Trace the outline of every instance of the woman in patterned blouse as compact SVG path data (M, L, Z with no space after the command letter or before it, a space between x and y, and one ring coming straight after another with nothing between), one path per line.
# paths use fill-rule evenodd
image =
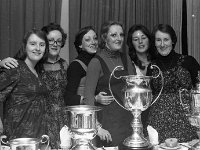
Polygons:
M169 25L165 24L160 24L155 26L152 33L153 37L153 42L155 49L154 48L156 59L151 63L157 65L161 70L163 74L164 80L164 84L162 92L160 96L157 100L149 109L148 124L150 125L158 131L159 138L159 142L164 143L165 139L173 137L178 139L179 142L187 142L197 138L196 129L190 123L182 106L180 102L179 91L181 89L186 89L190 90L194 86L196 82L196 78L200 69L200 66L194 57L186 55L179 54L175 52L175 46L177 41L177 37L175 32L173 28ZM159 93L161 86L161 77L157 78L152 78L152 90L154 95L157 95ZM157 70L153 69L148 69L147 74L155 76L157 74ZM186 104L190 104L191 100L184 97L182 100Z
M68 122L68 117L67 113L63 107L65 106L64 101L64 93L67 83L67 73L68 63L63 59L59 56L62 47L64 47L67 36L66 34L60 25L55 23L50 23L42 28L42 30L46 33L49 45L49 50L48 59L41 65L40 66L40 71L41 77L45 84L48 90L47 112L48 126L48 134L50 138L50 144L51 148L55 148L58 149L60 145L59 132L62 127L66 124L67 126ZM18 66L18 61L13 58L9 57L4 59L0 62L0 66L8 69L13 68Z
M18 67L9 69L0 69L0 100L4 105L3 111L4 117L3 115L4 134L8 136L9 139L26 137L37 138L46 133L46 118L45 120L46 112L46 101L47 90L38 73L38 66L46 60L48 52L48 41L45 33L40 30L34 29L25 34L23 41L22 46L15 56L15 58L18 62Z

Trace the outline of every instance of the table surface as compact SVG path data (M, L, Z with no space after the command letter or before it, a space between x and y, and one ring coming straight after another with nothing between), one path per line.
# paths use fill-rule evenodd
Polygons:
M168 148L162 145L162 144L154 146L153 149L154 150L188 150L190 148L189 143L179 143L179 146L175 148ZM119 147L104 147L102 148L97 148L97 150L119 150Z

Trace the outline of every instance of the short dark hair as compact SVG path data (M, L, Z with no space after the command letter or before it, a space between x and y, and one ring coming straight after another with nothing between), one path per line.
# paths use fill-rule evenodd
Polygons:
M128 48L129 46L129 55L132 61L134 61L135 64L141 69L145 69L144 65L143 67L142 64L142 63L138 58L136 54L136 50L133 44L132 40L132 36L135 31L140 31L147 36L147 37L149 41L149 46L147 52L148 56L147 54L147 59L150 60L152 59L152 46L151 48L152 43L152 39L150 31L143 25L141 24L136 24L131 27L130 28L128 32L127 43Z
M171 26L167 24L159 24L157 25L153 28L153 29L152 33L154 45L155 45L155 35L157 31L159 31L169 34L172 40L173 44L172 43L172 47L174 50L177 40L177 36L175 31L172 26Z
M105 40L107 36L109 30L112 25L117 25L121 26L124 31L123 25L119 22L115 21L108 21L104 23L103 23L101 27L100 34L100 38L99 47L103 49L104 47L105 49Z
M67 37L67 35L64 31L63 29L59 24L55 23L51 23L47 25L41 28L43 29L40 30L44 31L48 36L49 32L50 32L54 30L57 30L61 32L62 36L62 43L61 48L64 47Z
M48 40L45 33L42 31L38 29L33 29L29 31L24 35L24 36L21 47L18 51L14 57L14 58L24 61L26 59L27 55L26 48L27 42L30 36L33 34L37 35L38 37L44 40L46 45L45 52L42 58L39 62L40 63L41 63L46 61L48 57L49 47Z
M96 33L92 26L87 26L82 28L76 33L75 38L74 45L76 49L78 54L83 50L81 49L80 46L82 43L83 36L89 32L91 30L92 30Z

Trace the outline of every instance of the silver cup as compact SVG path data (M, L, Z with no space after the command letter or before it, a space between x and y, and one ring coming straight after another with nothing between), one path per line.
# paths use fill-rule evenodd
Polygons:
M95 145L94 147L91 141L97 134L98 130L97 119L97 111L101 110L101 108L96 106L84 105L77 105L75 106L69 106L68 105L67 110L70 111L70 130L72 134L72 137L74 140L72 147L72 150L92 150L96 149Z
M6 138L5 134L4 136L1 136L1 142L7 145L9 145L11 150L36 150L41 149L43 148L39 147L39 144L42 144L47 143L47 145L45 145L45 150L47 150L49 147L48 148L49 144L49 136L45 135L42 135L41 139L33 138L19 138L13 139L9 141L5 142L2 140Z
M153 68L154 67L158 69L158 74L156 77L148 76L131 75L125 76L121 76L117 77L117 71L120 71L124 69L122 66L117 66L112 72L110 77L109 86L111 93L115 99L118 104L123 108L131 112L133 116L133 121L131 122L131 126L133 130L133 131L132 135L125 139L123 143L123 144L131 149L148 147L151 145L148 140L144 138L143 131L143 126L141 122L141 112L144 111L157 100L161 93L163 88L163 78L162 73L159 68L158 66L154 65L150 66ZM152 103L152 99L153 101L152 91L150 86L150 82L152 78L156 78L160 76L161 74L162 83L162 87L158 95ZM122 87L117 87L117 88L122 90L118 92L114 92L117 90L115 85L112 86L112 80L117 80L115 79L120 80L117 82L121 82Z

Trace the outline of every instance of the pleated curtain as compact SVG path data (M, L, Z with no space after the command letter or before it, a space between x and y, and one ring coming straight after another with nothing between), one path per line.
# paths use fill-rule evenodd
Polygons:
M61 12L61 8L62 0L0 0L0 59L10 56L12 57L20 47L23 37L25 33L26 32L32 28L40 28L45 25L51 22L55 22L60 23Z

